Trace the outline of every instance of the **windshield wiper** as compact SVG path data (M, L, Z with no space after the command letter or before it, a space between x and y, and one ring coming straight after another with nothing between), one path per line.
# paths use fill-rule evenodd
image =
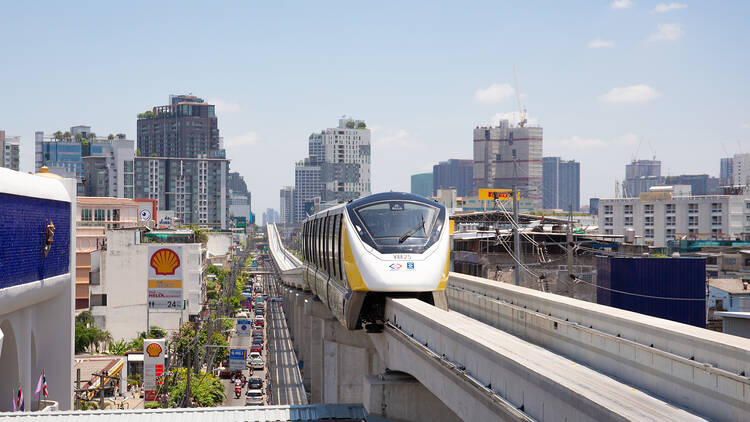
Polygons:
M415 233L421 228L422 228L426 235L426 230L424 224L424 219L422 215L421 217L421 221L414 227L402 235L399 239L399 243L402 243Z

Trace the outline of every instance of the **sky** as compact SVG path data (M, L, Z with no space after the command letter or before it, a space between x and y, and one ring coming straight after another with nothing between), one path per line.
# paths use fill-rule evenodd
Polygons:
M267 208L279 209L279 188L294 184L294 162L306 158L308 134L335 126L342 115L365 120L372 131L372 191L410 191L410 175L430 171L435 163L452 158L472 158L473 128L509 117L513 123L519 111L514 88L514 65L517 71L521 100L532 123L544 127L544 155L581 161L581 202L587 205L589 197L613 197L616 181L624 178L624 165L633 158L660 158L663 175L719 173L719 158L750 150L750 57L748 53L750 1L715 2L618 0L582 1L395 2L254 2L250 1L182 2L9 2L3 5L0 32L0 129L22 138L21 171L34 170L34 131L49 133L87 124L99 135L122 133L135 140L137 113L168 103L169 94L193 93L217 105L218 124L233 170L242 173L252 194L252 210L259 215Z

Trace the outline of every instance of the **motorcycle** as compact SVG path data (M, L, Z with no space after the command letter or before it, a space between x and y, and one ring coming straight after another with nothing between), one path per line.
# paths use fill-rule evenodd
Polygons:
M241 395L241 384L240 386L239 384L235 386L235 395L237 399L239 399Z

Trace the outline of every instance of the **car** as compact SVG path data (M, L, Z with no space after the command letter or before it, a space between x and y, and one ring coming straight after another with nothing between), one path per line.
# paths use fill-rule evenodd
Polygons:
M256 309L255 311L255 315L258 316L264 316L264 310L262 309Z
M256 344L261 346L262 348L264 342L262 338L253 338L252 343L252 345L256 345Z
M264 319L261 317L256 317L256 318L253 323L255 327L264 327Z
M255 358L257 359L253 359L250 363L252 368L261 370L264 369L264 362L262 358Z
M248 313L246 312L239 312L235 314L235 318L245 318L245 319L250 317Z
M231 377L232 371L228 368L224 367L220 367L218 368L217 369L219 378L223 379L227 379Z
M255 330L253 333L252 337L255 338L263 339L264 337L264 335L262 331L260 330Z
M269 300L271 302L283 303L283 297L274 297Z
M254 389L260 390L264 389L263 388L263 382L262 378L258 377L250 377L248 381L248 390Z
M251 354L252 353L254 352L261 353L262 351L262 345L258 344L253 344L250 349Z
M257 352L251 352L248 359L250 361L254 360L252 359L262 358L261 354Z
M245 405L263 405L264 399L262 390L258 389L248 389L245 396Z

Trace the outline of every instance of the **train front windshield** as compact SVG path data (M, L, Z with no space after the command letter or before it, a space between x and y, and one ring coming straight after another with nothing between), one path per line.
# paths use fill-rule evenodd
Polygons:
M356 209L355 212L364 224L370 236L376 240L380 240L385 238L398 239L399 243L403 243L408 239L421 237L422 241L431 233L438 211L437 207L415 202L401 201L386 201L365 205Z

